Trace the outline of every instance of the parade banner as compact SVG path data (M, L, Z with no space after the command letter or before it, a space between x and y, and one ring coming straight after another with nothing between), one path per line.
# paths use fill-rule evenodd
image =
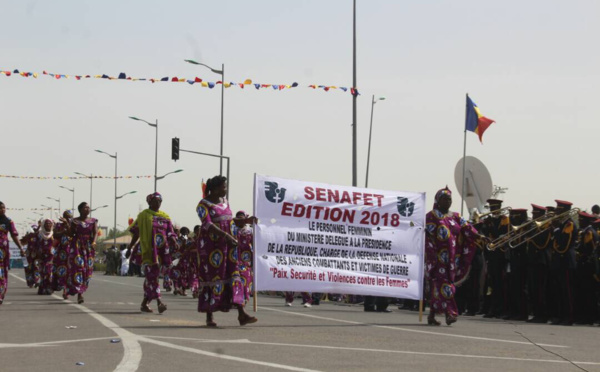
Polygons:
M259 219L255 229L255 282L258 290L299 291L381 296L410 299L421 299L423 288L423 280L425 208L425 193L388 191L324 184L259 175L255 175L254 196L255 215Z

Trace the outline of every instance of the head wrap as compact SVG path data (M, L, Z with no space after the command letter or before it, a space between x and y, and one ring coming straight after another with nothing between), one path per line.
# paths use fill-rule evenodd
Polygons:
M53 221L49 219L45 219L41 225L38 231L39 238L46 240L51 239L53 236L53 229L54 223ZM45 227L46 222L50 222L51 226L49 230L46 230Z
M447 195L451 197L452 193L448 187L447 185L445 188L441 189L437 192L435 196L434 209L438 209L438 203L440 199L443 195Z
M157 198L162 201L162 197L160 193L156 192L155 193L149 194L146 199L147 203L150 204L150 203L153 199Z
M246 217L247 219L248 215L245 211L241 210L236 213L236 217L241 214L245 219Z

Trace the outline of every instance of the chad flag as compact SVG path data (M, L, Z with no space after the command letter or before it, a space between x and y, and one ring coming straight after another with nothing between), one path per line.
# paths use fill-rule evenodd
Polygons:
M467 94L466 101L466 123L465 129L476 133L479 137L481 143L483 134L491 124L495 122L495 121L486 117L482 115L479 109L476 104L472 101Z

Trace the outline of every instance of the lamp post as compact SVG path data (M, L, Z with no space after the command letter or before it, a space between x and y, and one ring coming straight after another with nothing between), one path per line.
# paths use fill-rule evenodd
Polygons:
M353 101L352 110L352 123L353 127L352 136L352 186L357 186L357 93L352 94L352 103ZM356 0L353 0L353 89L357 90L356 68L357 70L356 61Z
M372 133L373 119L373 115L374 107L377 102L381 100L385 100L385 97L380 97L376 100L374 94L372 97L372 106L371 110L370 129L369 134L368 151L367 164L366 171L365 188L369 187L368 186L369 168L370 161L371 139Z
M104 206L100 206L90 210L90 212L91 212L95 211L99 209L108 207L108 205L102 205ZM90 214L91 216L91 213Z
M71 189L64 186L59 186L59 187L67 190L71 192L72 192L72 210L73 216L75 215L74 210L74 202L75 188Z
M133 120L140 121L144 122L150 126L155 128L155 162L154 183L154 192L158 191L157 190L157 162L158 140L158 120L156 119L155 123L151 123L145 120L130 116L129 118Z
M90 199L89 204L90 208L92 208L93 204L92 205L92 200L93 182L93 176L91 173L89 176L85 174L78 172L74 172L75 174L83 176L90 179ZM91 209L91 211L92 211L95 209ZM90 213L90 218L91 216L91 212Z
M221 157L220 162L220 176L223 172L223 153L224 131L224 85L225 87L224 70L225 72L224 64L222 64L222 69L220 70L215 69L205 64L192 60L183 60L186 62L191 64L203 66L207 68L213 72L213 73L221 75L221 108L221 124L220 147L220 153L219 153Z
M183 171L183 169L177 169L177 170L170 172L167 173L161 176L157 177L155 177L156 181L159 180L163 179L167 176L171 174L178 173Z
M119 196L115 196L115 205L116 207L116 202L117 200L122 198L127 195L136 193L138 191L132 191L128 192ZM113 243L116 248L117 244L116 246L116 240L117 226L116 219L115 217L114 230L114 243Z
M53 207L44 205L42 204L41 206L48 209L50 212L50 218L52 218L53 212L54 207L53 209Z
M104 154L110 157L115 159L115 191L114 212L114 243L116 248L116 231L117 211L117 199L118 201L117 192L117 169L118 161L117 152L113 155L108 153L101 150L95 150L96 152Z
M51 197L47 197L47 199L52 200L58 202L59 210L59 215L61 210L61 205L60 198L56 199Z

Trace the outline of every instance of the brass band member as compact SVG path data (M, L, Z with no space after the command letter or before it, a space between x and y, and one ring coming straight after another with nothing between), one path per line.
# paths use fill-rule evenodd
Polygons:
M505 259L504 246L493 251L486 251L487 273L487 287L486 291L490 296L490 307L488 311L484 316L486 318L493 318L502 317L506 313L505 272ZM498 214L485 219L485 223L487 235L492 241L507 233L510 222L508 216ZM487 199L491 211L497 211L501 209L502 201L495 199Z
M527 245L529 268L529 289L530 299L532 306L533 318L527 321L531 323L547 323L548 319L547 302L547 290L549 263L550 263L552 230L549 226L542 226L543 232L536 231L536 236L528 240ZM532 219L538 219L545 215L547 210L545 207L534 204L532 204Z
M594 254L598 245L599 237L596 228L591 224L597 218L591 214L580 212L579 219L580 231L576 255L577 259L576 286L575 295L575 318L577 324L584 324L593 325L597 315L597 305L596 282L594 276L596 268L596 264L594 261Z
M506 267L506 276L508 279L508 314L504 315L504 319L519 320L523 321L528 319L526 288L527 269L526 238L515 240L505 251L507 264ZM510 224L515 228L523 224L527 221L527 209L512 209L509 216Z
M551 261L550 272L552 287L552 308L553 312L552 317L551 324L573 325L574 319L574 291L575 279L574 274L576 266L575 249L576 239L578 235L578 230L572 218L568 217L561 221L557 220L554 225L554 234L553 249ZM555 212L558 215L568 212L573 204L567 201L556 200L557 205Z

